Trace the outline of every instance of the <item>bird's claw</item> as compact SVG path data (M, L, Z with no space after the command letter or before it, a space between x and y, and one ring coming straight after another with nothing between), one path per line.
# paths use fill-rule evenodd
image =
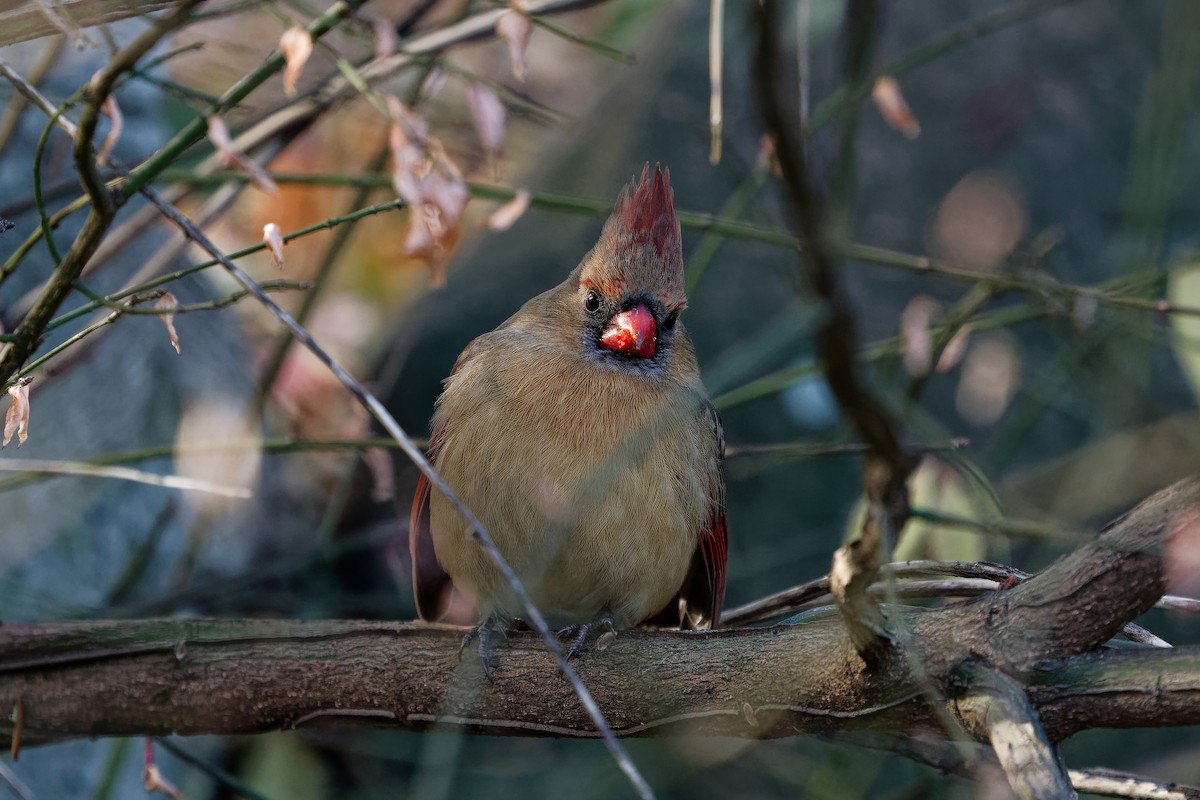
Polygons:
M605 611L596 618L587 622L570 625L558 632L558 639L570 639L571 643L566 653L566 657L568 661L579 655L582 651L590 635L602 631L596 639L596 651L603 651L610 645L617 635L612 613Z
M459 650L460 661L464 649L475 640L479 640L478 650L483 674L490 683L493 679L493 672L499 662L498 646L506 640L511 619L502 615L494 613L484 621L464 635Z

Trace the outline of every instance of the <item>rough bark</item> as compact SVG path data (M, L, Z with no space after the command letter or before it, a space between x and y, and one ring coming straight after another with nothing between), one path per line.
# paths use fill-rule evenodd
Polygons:
M867 670L836 617L828 615L795 625L701 633L624 631L606 651L585 653L577 667L616 732L629 736L690 732L751 737L871 732L940 736L939 717L970 689L971 666L983 662L1022 681L1050 742L1087 728L1200 724L1200 649L1097 650L1125 622L1150 607L1166 588L1161 550L1175 533L1196 524L1200 502L1200 480L1191 478L1155 496L1088 543L1021 585L968 601L922 612L893 612L890 619L908 653ZM252 620L147 620L0 625L0 743L9 743L17 726L23 744L74 736L182 733L252 733L286 727L361 725L423 729L442 722L488 733L561 736L596 735L582 708L535 637L516 633L505 647L493 683L485 682L470 651L459 657L459 629L410 623Z

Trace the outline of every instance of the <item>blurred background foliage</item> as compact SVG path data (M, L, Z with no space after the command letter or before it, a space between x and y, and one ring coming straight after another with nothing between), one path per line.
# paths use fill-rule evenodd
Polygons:
M844 284L859 315L863 373L929 454L914 482L915 519L896 556L1002 561L1032 572L1141 497L1200 467L1197 229L1200 138L1195 135L1200 5L1191 0L885 1L874 71L894 75L920 129L912 138L891 125L864 94L849 172L838 171L836 109L847 99L838 68L848 0L797 2L812 167L830 199ZM532 31L525 81L514 78L505 44L491 37L421 58L379 89L415 107L474 188L445 271L405 251L406 212L389 210L287 243L285 279L312 281L312 289L275 295L350 369L384 397L408 432L424 437L433 402L461 347L506 318L528 297L559 282L591 245L620 187L648 161L669 166L682 219L690 298L687 323L727 430L730 534L729 606L820 576L854 517L860 482L852 438L811 357L821 311L790 277L796 259L755 100L753 2L725 7L722 159L710 165L708 3L613 0L549 19ZM353 447L304 448L297 441L365 440L372 432L365 415L306 352L287 349L272 318L247 302L177 319L182 355L174 354L158 319L127 317L33 374L30 441L5 459L116 460L150 472L187 474L252 487L253 501L232 501L103 479L0 474L0 619L43 620L176 614L412 618L405 529L415 470ZM629 789L599 743L347 730L164 741L158 765L190 798L609 797ZM387 121L374 95L338 106L285 145L269 165L279 192L247 188L241 175L200 175L207 142L183 154L165 178L191 188L184 205L196 217L232 186L239 193L205 228L229 253L258 242L268 221L291 233L392 199ZM965 785L898 758L807 739L754 742L685 738L628 743L635 761L662 797L965 797L997 791L993 784ZM116 93L126 122L115 153L135 165L264 59L285 29L325 11L301 1L212 3ZM28 749L6 767L36 797L122 798L140 793L141 743L106 739ZM321 40L299 83L302 97L330 73L369 56L380 21L405 43L491 4L384 0ZM145 22L135 19L0 47L0 57L62 104ZM1065 745L1067 761L1200 783L1200 737L1193 731L1088 732ZM0 238L4 260L38 227L30 167L47 119L0 82L0 216L17 224ZM96 292L113 293L149 263L162 273L204 258L185 247L171 257L172 233L153 226L125 239L86 282ZM9 331L53 262L39 244L0 287L0 321ZM40 162L42 186L52 211L79 194L66 137L49 134ZM466 95L475 81L494 89L507 108L504 151L481 145ZM235 135L289 101L276 78L223 117ZM210 269L170 284L182 303L210 300L232 289ZM484 219L516 188L530 191L534 203L507 231L489 231ZM1171 642L1200 641L1190 621L1156 611L1141 622ZM923 375L953 332L966 326L966 347L956 363ZM281 277L263 252L239 259L260 281ZM1181 556L1182 593L1196 594L1198 566ZM43 352L83 326L69 320L50 335ZM54 231L62 245L78 230L78 214Z

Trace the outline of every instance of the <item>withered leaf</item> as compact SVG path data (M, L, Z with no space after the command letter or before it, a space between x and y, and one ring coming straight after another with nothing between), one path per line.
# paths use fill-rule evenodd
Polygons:
M158 316L166 328L170 342L176 352L180 355L180 346L178 336L174 324L174 310L179 307L178 299L170 292L165 292L153 303L153 309L165 312Z

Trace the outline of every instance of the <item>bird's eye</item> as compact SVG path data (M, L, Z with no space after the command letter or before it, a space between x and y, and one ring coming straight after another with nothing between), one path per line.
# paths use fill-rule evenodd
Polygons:
M671 311L664 320L663 327L667 330L671 330L675 325L679 315L679 311Z
M584 302L585 308L588 312L594 312L598 310L600 306L600 296L595 290L588 290L585 296Z

